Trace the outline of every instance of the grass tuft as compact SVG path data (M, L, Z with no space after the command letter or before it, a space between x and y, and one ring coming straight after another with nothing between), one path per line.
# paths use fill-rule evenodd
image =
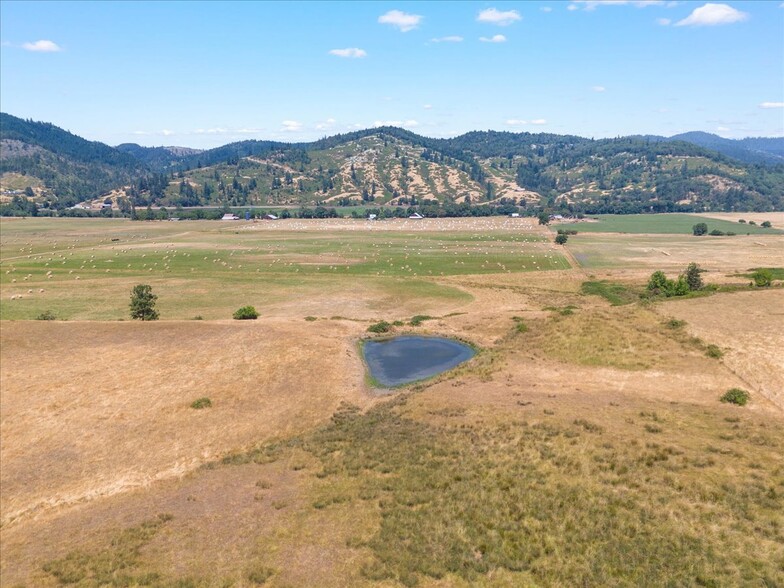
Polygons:
M211 400L207 397L202 397L195 400L191 403L190 407L195 409L211 408L212 404Z
M582 283L581 288L581 292L586 295L597 295L606 299L612 306L619 306L629 304L639 300L639 293L625 285L604 280L600 281L587 281Z

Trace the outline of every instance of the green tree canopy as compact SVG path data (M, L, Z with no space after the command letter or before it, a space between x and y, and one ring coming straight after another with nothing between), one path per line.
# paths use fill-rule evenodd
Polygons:
M131 295L130 314L132 319L145 321L156 320L159 318L159 314L155 308L155 304L158 297L152 293L151 285L139 284L133 288Z

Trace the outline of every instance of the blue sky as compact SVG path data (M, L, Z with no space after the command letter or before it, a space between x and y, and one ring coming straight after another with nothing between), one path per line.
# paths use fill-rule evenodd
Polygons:
M244 139L305 140L380 124L394 124L428 136L453 136L473 129L565 133L598 138L640 133L668 135L698 129L729 137L784 136L784 2L678 2L643 0L555 2L375 2L371 3L47 2L0 2L0 108L13 115L51 122L84 137L114 145L125 142L206 148Z

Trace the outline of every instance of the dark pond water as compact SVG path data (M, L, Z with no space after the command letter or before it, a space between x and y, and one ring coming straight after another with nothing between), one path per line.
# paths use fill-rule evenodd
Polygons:
M471 347L450 339L443 338L412 336L402 336L382 341L366 341L363 346L363 353L372 376L383 386L397 386L430 377L455 367L474 356L475 352Z

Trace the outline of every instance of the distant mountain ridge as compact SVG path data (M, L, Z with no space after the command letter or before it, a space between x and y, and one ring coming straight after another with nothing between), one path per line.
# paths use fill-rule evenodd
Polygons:
M748 163L756 163L773 164L784 163L784 137L776 138L760 138L729 139L723 138L717 135L703 132L689 132L673 136L666 140L673 141L680 140L714 150L727 156Z
M115 146L115 149L132 156L152 169L161 170L175 166L181 162L183 158L201 153L203 150L196 149L185 147L169 146L157 147L146 147L133 143L126 143Z
M767 210L784 208L784 162L784 139L762 138L733 141L705 133L688 133L672 137L638 136L594 140L572 135L477 130L449 139L428 138L397 127L377 127L300 143L248 140L203 151L182 147L143 147L131 142L113 147L81 138L51 124L25 120L3 113L0 117L0 169L4 199L32 188L33 198L43 206L60 209L80 201L106 198L128 210L133 206L266 205L338 206L358 203L393 206L430 206L501 205L576 212L622 212L729 210Z

